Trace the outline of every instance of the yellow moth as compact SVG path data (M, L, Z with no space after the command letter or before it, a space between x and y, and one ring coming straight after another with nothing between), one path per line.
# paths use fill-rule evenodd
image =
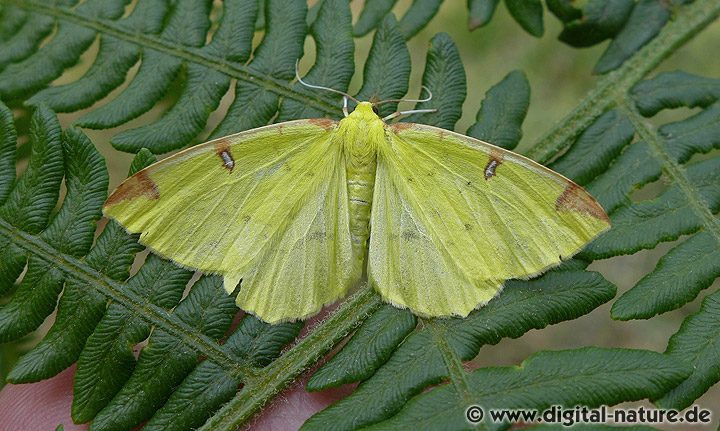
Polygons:
M199 145L160 161L130 177L113 192L105 204L104 213L134 233L141 233L140 241L156 253L188 268L223 275L226 292L232 293L240 282L237 306L271 323L306 318L343 296L365 275L385 301L425 317L463 316L495 297L507 279L532 277L572 255L610 226L604 210L584 189L559 174L517 154L476 139L431 126L408 123L390 124L378 116L371 102L362 102L342 120L312 119L286 122L250 130Z

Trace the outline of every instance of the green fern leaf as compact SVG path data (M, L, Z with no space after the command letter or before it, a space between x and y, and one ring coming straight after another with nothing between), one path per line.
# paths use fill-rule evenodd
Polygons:
M0 74L0 93L6 98L15 98L36 91L40 89L62 74L66 68L72 66L79 60L80 56L92 43L96 36L96 32L92 29L74 22L61 22L51 40L31 56L27 55L38 48L36 44L43 40L35 35L20 46L16 46L15 49L25 49L30 51L18 52L13 56L15 60L22 58L22 61L9 63ZM82 3L74 10L77 14L94 21L106 19L116 19L123 14L127 1L110 1L91 0ZM42 17L38 33L47 35L52 28L52 21L48 22L47 17ZM61 0L56 2L58 7L71 7L77 4L78 0ZM34 22L25 23L24 28L34 24ZM35 73L26 73L29 69ZM27 29L31 31L37 31L33 28Z
M383 364L387 361L395 348L415 327L417 323L416 317L407 310L401 310L389 305L385 305L371 316L356 332L346 346L336 355L313 374L305 387L310 391L316 391L345 384L368 379Z
M146 339L150 333L151 326L130 310L118 304L110 304L101 320L97 322L93 332L87 340L78 361L78 365L74 382L74 395L72 414L74 422L83 423L89 421L113 398L130 376L136 364L132 347ZM151 255L138 273L129 280L127 288L148 301L162 308L169 309L177 305L192 273Z
M313 23L310 32L315 42L317 51L315 63L303 79L310 83L320 83L324 86L346 92L354 71L354 43L352 37L352 16L346 2L335 0L324 0ZM324 112L293 99L284 99L279 110L277 122L300 118L317 118L325 116ZM330 103L337 102L338 97L329 96L324 98ZM295 84L291 87L297 91L303 86L299 84ZM212 136L223 136L217 129Z
M406 40L411 38L423 29L438 12L443 0L412 0L414 1L399 21L399 27L401 32Z
M72 83L48 88L38 92L26 102L32 106L43 102L50 106L57 112L71 112L88 107L108 94L123 83L129 70L140 58L140 51L137 46L119 39L110 36L102 38L96 60L93 65L83 77ZM160 2L141 2L129 17L120 21L129 29L139 32L157 33L159 29L165 12L165 5ZM104 124L110 125L119 123L119 121L106 120Z
M363 9L361 14L353 29L353 36L363 36L378 26L383 19L391 10L397 1L398 0L372 0L367 2L367 4Z
M408 83L411 67L410 56L404 40L400 32L394 15L387 15L383 21L382 25L374 35L371 49L366 62L363 74L363 85L355 97L359 100L372 100L399 99L407 93ZM397 103L389 103L379 106L380 116L388 115L396 110Z
M711 386L720 380L720 361L718 361L719 345L717 341L720 336L720 293L717 292L705 298L699 311L686 319L677 333L670 339L666 353L672 358L683 361L691 365L693 371L689 378L671 390L666 392L662 397L656 397L656 404L662 407L681 409L690 405Z
M467 131L467 136L472 136L501 147L512 150L518 145L522 136L522 131L521 127L527 113L530 99L530 88L527 79L521 71L513 71L488 91L477 114L476 121Z
M616 110L611 110L601 116L579 136L573 146L573 150L564 154L549 165L552 169L570 178L582 185L590 184L608 169L634 137L635 131L627 117ZM604 208L609 211L615 208L609 201L604 193L599 192L593 195L602 202ZM628 187L620 187L615 183L613 190L628 193ZM643 181L641 179L632 181L633 186Z
M519 367L483 368L467 374L461 381L453 380L452 384L446 384L413 399L393 418L367 428L374 430L409 430L424 427L428 429L467 429L465 411L471 403L487 409L514 408L533 408L540 410L556 405L570 406L581 405L595 407L605 404L656 396L684 380L689 372L689 367L682 362L655 352L636 350L585 348L583 349L539 353L525 360ZM489 428L500 428L487 419L485 423Z
M305 425L310 429L353 429L375 423L397 413L410 398L419 393L427 386L439 383L452 375L454 366L465 360L473 359L483 344L494 344L504 337L516 338L531 329L540 328L585 314L614 296L615 288L597 274L576 269L552 271L537 279L530 281L509 281L502 294L486 306L471 313L467 319L451 319L430 321L406 338L386 363L382 366L351 395L312 417Z
M582 9L575 9L569 2L559 1L548 2L548 6L564 23L564 27L558 39L572 46L579 47L592 46L614 36L622 29L635 5L634 0L594 0L586 3Z
M542 36L544 32L543 15L543 7L540 0L505 0L505 4L512 17L516 20L519 25L530 34L536 37Z
M659 33L670 17L669 5L659 0L640 0L634 7L623 27L598 61L594 69L595 73L605 73L618 67L628 58L651 39Z
M356 392L309 419L305 428L408 427L429 413L443 419L442 425L465 427L463 392L486 404L542 408L550 403L610 404L649 397L662 406L687 406L720 379L713 340L717 338L716 292L707 296L700 311L688 318L671 340L666 356L651 352L593 348L535 354L519 368L486 368L466 373L464 366L483 346L586 314L615 297L615 286L586 268L592 260L654 247L662 241L681 240L659 262L657 268L613 304L612 318L646 318L685 305L720 276L717 174L718 80L679 72L664 73L640 83L662 60L720 14L720 5L711 0L697 0L691 4L640 0L629 13L628 2L618 1L612 15L599 14L599 3L591 0L580 7L564 0L547 1L548 7L563 23L566 43L581 45L612 39L598 70L612 70L572 112L526 152L588 188L608 212L615 227L575 258L534 280L510 280L499 297L466 319L425 320L383 304L373 289L363 288L287 350L303 324L267 325L243 315L236 330L227 330L237 310L214 276L191 282L191 273L151 255L131 278L129 268L141 247L115 223L108 223L92 244L101 205L108 191L103 160L82 133L72 127L63 133L48 106L66 112L92 106L77 124L104 129L121 125L159 105L160 118L114 136L115 148L138 153L131 172L154 161L152 155L186 146L205 133L208 117L236 80L231 106L210 136L214 137L278 121L307 117L339 117L338 98L291 83L307 34L314 40L317 53L305 80L347 91L355 69L353 31L374 32L358 98L398 99L408 93L411 64L406 40L422 29L437 12L441 1L413 2L398 23L393 14L395 2L366 2L354 27L347 0L322 0L309 9L302 0L227 1L213 8L211 1L163 0L59 2L0 0L0 95L36 107L30 125L30 143L18 149L11 111L0 105L0 290L10 301L0 307L0 340L15 340L34 330L57 307L56 321L40 343L20 359L8 377L13 383L32 382L52 376L78 361L72 418L98 429L127 429L147 420L146 429L235 429L247 423L263 406L349 335L349 342L309 379L309 390L359 382ZM432 39L421 81L436 94L415 108L438 108L438 112L412 116L410 120L454 129L466 94L466 75L456 45L442 32ZM519 143L531 88L521 71L512 72L488 92L469 134L513 149ZM85 76L66 85L47 86L79 59L96 38L100 48ZM542 33L542 6L505 2L515 18L534 33ZM643 117L678 106L701 108L686 118L654 127ZM496 1L469 1L472 23L488 22ZM655 198L641 200L631 193L660 178L668 187ZM16 180L16 154L32 149L28 169ZM114 99L94 105L123 83L135 64L140 67ZM640 11L653 12L653 26L635 28ZM256 27L264 30L255 49L251 43ZM21 67L47 69L15 76ZM58 205L63 178L69 192ZM148 338L137 360L132 349ZM383 115L397 109L386 103ZM571 382L583 391L568 391Z
M720 99L720 79L708 78L690 74L682 71L660 73L652 79L641 82L634 87L631 93L641 114L645 116L652 116L664 109L676 108L685 106L690 108L699 107L706 107Z
M67 204L50 220L50 213L54 209L59 193L60 182L63 177L63 142L59 123L52 113L42 107L32 116L31 137L33 141L33 152L28 170L17 182L9 197L0 208L0 217L6 221L12 229L18 229L32 233L39 233L43 241L50 243L64 252L77 255L90 245L94 231L86 229L78 235L71 228L93 222L100 217L99 208L107 191L107 173L101 170L88 169L87 161L77 158L68 161L68 189ZM57 296L62 288L63 276L57 267L33 256L27 262L28 267L27 272L11 301L0 310L0 339L4 342L18 339L38 327L55 308ZM3 260L7 260L4 279L14 281L26 263L21 251L10 244L10 238L4 236ZM64 137L71 142L64 147L67 152L89 155L95 150L87 139L81 140L76 135ZM83 193L85 186L94 189L88 196ZM86 204L92 208L91 212L84 211ZM14 145L9 149L14 152Z
M466 77L458 51L452 39L445 33L440 33L432 38L427 55L425 68L422 81L424 87L433 91L433 96L431 100L417 104L414 109L434 109L438 111L431 113L411 115L401 121L419 122L429 124L448 129L454 129L455 125L462 113L462 105L466 96Z
M468 13L469 15L468 26L470 30L474 30L487 24L491 19L500 0L468 0Z
M114 429L128 429L148 418L163 405L176 386L189 374L196 365L199 357L197 352L184 348L177 338L171 334L161 330L155 330L150 338L147 346L142 351L130 378L106 406L98 412L93 421L93 428L97 430ZM233 298L224 292L221 279L216 277L205 277L196 283L188 296L174 309L173 314L179 319L203 334L214 340L220 339L228 328L237 309Z
M212 413L234 396L242 381L217 364L210 361L205 361L192 371L183 381L161 409L155 413L150 421L144 426L144 430L190 429L201 426ZM265 366L280 355L281 349L296 337L303 325L299 322L274 325L268 325L251 316L245 316L237 328L224 344L224 348L239 362L251 364L258 367Z
M0 135L0 203L3 203L8 197L12 189L15 179L14 171L15 165L15 149L17 137L13 122L12 112L5 105L0 105L0 131L2 131L2 135Z

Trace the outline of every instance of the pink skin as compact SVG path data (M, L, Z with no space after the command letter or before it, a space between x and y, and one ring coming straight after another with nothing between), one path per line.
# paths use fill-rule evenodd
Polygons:
M0 391L0 428L10 430L53 430L58 424L63 424L66 431L87 430L87 424L79 425L73 424L70 415L72 399L72 381L76 368L73 366L54 377L37 383L15 385L9 384ZM335 389L310 394L304 390L305 378L298 383L294 384L273 401L256 419L252 420L248 430L286 431L298 429L307 418L324 407L350 393L354 387L350 385Z
M6 385L0 392L0 430L54 430L59 424L63 424L66 431L87 430L87 424L77 425L73 423L70 414L72 399L72 389L75 366L73 365L53 378L32 384ZM263 430L274 431L297 430L307 418L328 405L348 395L356 385L349 385L310 394L304 390L305 384L311 374L307 373L278 396L257 417L250 421L247 430ZM306 327L312 327L313 322L326 316L328 312L327 308L318 316L312 319ZM301 332L301 337L306 334L306 328Z

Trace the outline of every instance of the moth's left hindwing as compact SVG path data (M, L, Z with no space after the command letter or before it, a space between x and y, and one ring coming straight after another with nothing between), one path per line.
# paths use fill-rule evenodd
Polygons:
M401 123L386 129L386 140L379 143L378 169L372 214L368 272L371 279L385 299L427 316L467 315L474 307L485 303L499 291L505 279L531 277L573 255L592 239L609 227L609 220L603 210L587 192L566 178L524 157L475 139L429 126Z
M344 295L350 283L359 276L352 262L342 147L330 142L335 123L301 120L256 129L202 144L165 159L130 177L113 192L104 206L105 215L116 220L130 232L141 233L140 241L158 254L187 267L225 276L225 288L231 293L242 278L238 305L269 322L302 318L315 313L324 305Z

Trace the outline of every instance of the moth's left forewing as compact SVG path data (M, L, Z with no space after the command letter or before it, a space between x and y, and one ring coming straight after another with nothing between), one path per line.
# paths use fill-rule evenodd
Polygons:
M269 322L299 319L315 313L325 304L343 295L355 275L347 263L351 252L347 207L336 203L345 199L341 148L331 141L338 122L323 119L286 122L244 132L199 145L162 160L129 178L114 191L104 205L104 215L115 219L129 231L141 234L140 241L158 254L186 267L224 276L226 289L230 292L243 280L237 303Z
M379 162L385 165L402 201L427 228L428 235L450 266L454 265L469 281L500 280L531 277L575 254L587 243L609 227L609 220L600 206L586 191L566 178L520 155L472 138L430 126L401 123L386 128L387 142L380 150Z

